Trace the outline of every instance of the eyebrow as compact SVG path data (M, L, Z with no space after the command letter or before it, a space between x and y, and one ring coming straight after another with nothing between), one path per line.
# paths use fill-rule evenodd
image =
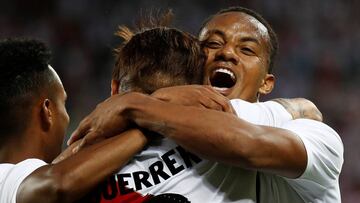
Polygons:
M214 34L219 35L223 38L226 38L225 33L223 31L216 29L212 29L214 30L209 30L207 34L207 37L206 38L210 37L209 36ZM240 42L253 42L259 45L260 45L260 44L259 40L253 37L249 36L244 36L246 37L241 37Z
M220 30L216 29L215 29L208 31L206 38L210 37L209 36L214 34L219 35L223 38L225 38L225 33Z
M240 42L253 42L259 45L260 45L260 44L259 40L253 37L248 36L246 37L242 37L240 40Z

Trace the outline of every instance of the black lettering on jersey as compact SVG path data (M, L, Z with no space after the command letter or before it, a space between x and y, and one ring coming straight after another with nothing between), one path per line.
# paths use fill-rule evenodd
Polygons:
M163 163L160 161L158 161L154 163L149 167L149 170L154 182L154 184L159 184L160 182L159 176L160 176L165 180L166 180L171 177L166 173L165 173L163 169L164 167Z
M108 178L107 183L106 185L105 183L103 189L102 187L102 192L104 199L109 200L114 199L116 197L117 193L117 188L116 181L113 175L111 178Z
M152 186L152 184L148 181L149 175L149 173L145 171L138 171L133 173L133 177L135 185L136 190L141 190L142 188L142 184L146 186L148 188Z
M202 159L201 159L195 155L189 152L185 151L182 147L178 146L176 148L180 155L183 159L186 166L188 168L192 167L192 164L191 160L197 164L198 163L202 161Z
M183 165L181 165L177 167L176 167L173 165L177 163L175 159L170 159L170 155L171 155L175 154L175 150L173 149L169 151L162 155L161 157L164 161L167 166L172 174L173 175L175 175L185 169Z
M158 195L151 197L148 201L147 199L146 203L167 203L171 202L172 203L191 203L187 198L179 194L171 193L165 193L163 194Z
M118 180L118 186L121 194L124 195L130 193L134 191L132 188L127 187L129 184L129 182L123 179L127 178L131 178L131 174L127 173L122 173L124 174L118 174L116 175Z

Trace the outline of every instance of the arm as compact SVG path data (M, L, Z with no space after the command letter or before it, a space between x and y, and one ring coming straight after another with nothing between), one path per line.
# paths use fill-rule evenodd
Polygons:
M335 131L325 124L317 121L306 119L298 119L286 123L283 128L288 129L297 134L302 140L306 149L307 155L307 165L306 169L302 175L296 179L284 179L301 197L318 197L320 201L327 202L341 202L341 197L339 187L339 178L344 159L343 156L344 149L339 135ZM304 188L311 188L311 190L304 190Z
M211 109L236 114L241 118L256 124L272 126L277 127L285 121L302 117L312 119L321 114L314 104L305 99L279 99L273 100L282 105L274 109L274 105L263 105L270 102L260 103L255 103L260 106L255 107L254 104L238 99L232 100L231 105L227 98L217 92L212 88L208 86L196 85L186 85L184 86L178 86L162 88L154 92L151 96L162 101L168 102L185 106L190 106ZM117 134L123 131L129 125L129 121L125 119L121 116L117 115L117 111L121 112L123 109L123 100L121 95L115 95L106 100L98 105L94 111L81 122L68 141L68 145L86 136L77 147L80 148L88 144L93 144L98 138L103 139ZM257 112L252 114L262 117L263 123L258 121L254 123L251 119L245 112L248 112L248 108L253 109ZM307 111L307 114L299 113ZM238 103L241 103L240 109Z
M190 151L211 159L248 168L268 171L289 177L297 177L303 172L306 165L306 156L305 149L300 139L289 131L280 129L256 125L247 122L229 114L214 111L207 109L184 106L161 101L171 101L175 99L162 92L162 94L153 96L161 100L155 99L148 96L136 93L131 93L122 97L119 96L113 97L99 105L82 123L72 136L75 140L81 137L85 136L83 143L90 142L98 136L110 137L115 128L120 132L126 128L126 124L130 122L134 122L140 126L155 131L171 138ZM255 123L256 124L275 126L280 126L280 123ZM193 98L199 98L204 95L191 96L185 103L189 103ZM286 121L292 118L285 112ZM118 123L114 123L114 119L122 121ZM247 119L246 114L240 118ZM113 113L102 113L111 111ZM201 105L208 107L209 105ZM110 127L107 123L111 123Z
M176 104L180 104L185 106L189 106L204 107L210 109L233 113L234 113L234 109L232 107L236 108L236 102L232 102L231 106L228 99L217 92L213 88L209 86L195 85L186 85L184 86L177 86L162 88L154 92L152 96L163 101L170 102ZM319 121L322 122L322 115L318 108L310 101L306 99L302 98L284 99L286 98L279 98L271 100L278 103L292 116L292 119L305 118ZM266 105L259 110L268 110L273 111L272 107L266 109ZM249 109L253 106L244 104L242 106L246 105ZM255 103L257 104L270 103L268 102L262 102L260 103ZM284 113L280 110L281 115L282 117ZM242 100L238 99L233 99L236 100L246 102ZM278 107L276 112L279 113ZM279 115L273 114L274 117ZM243 107L240 111L244 111ZM239 111L235 112L239 115Z
M80 151L76 154L56 164L47 165L39 168L27 177L21 184L17 193L17 203L21 203L40 202L44 203L51 202L72 202L80 198L108 176L117 171L122 165L126 164L133 155L142 149L147 142L146 137L138 130L129 130L120 135L108 139L96 144L90 146Z
M193 152L207 158L218 161L251 169L266 171L288 177L294 178L300 176L305 169L307 161L306 151L299 137L288 130L252 124L227 113L201 108L183 106L160 101L145 95L137 94L129 94L127 98L127 105L124 116L131 121L142 127L159 133L174 140L180 145Z
M303 98L297 98L289 99L282 98L272 99L280 104L292 115L293 119L304 118L310 119L322 122L323 118L321 113L317 107L316 108L315 104L308 100Z

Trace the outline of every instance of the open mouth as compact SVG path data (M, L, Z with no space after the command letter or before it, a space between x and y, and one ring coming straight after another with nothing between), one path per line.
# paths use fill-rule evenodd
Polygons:
M217 68L219 69L215 69L210 76L210 79L209 79L211 86L215 87L213 88L223 89L227 89L233 87L236 83L236 78L234 72L231 71L231 70L223 68Z

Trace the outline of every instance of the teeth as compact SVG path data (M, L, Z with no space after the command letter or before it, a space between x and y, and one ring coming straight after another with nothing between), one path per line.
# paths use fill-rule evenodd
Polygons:
M235 77L234 73L228 70L229 69L219 68L221 69L216 69L215 72L219 72L223 73L228 74L232 77L231 78L235 79Z
M217 87L213 86L214 89L218 91L224 91L228 89L229 88L225 88Z

